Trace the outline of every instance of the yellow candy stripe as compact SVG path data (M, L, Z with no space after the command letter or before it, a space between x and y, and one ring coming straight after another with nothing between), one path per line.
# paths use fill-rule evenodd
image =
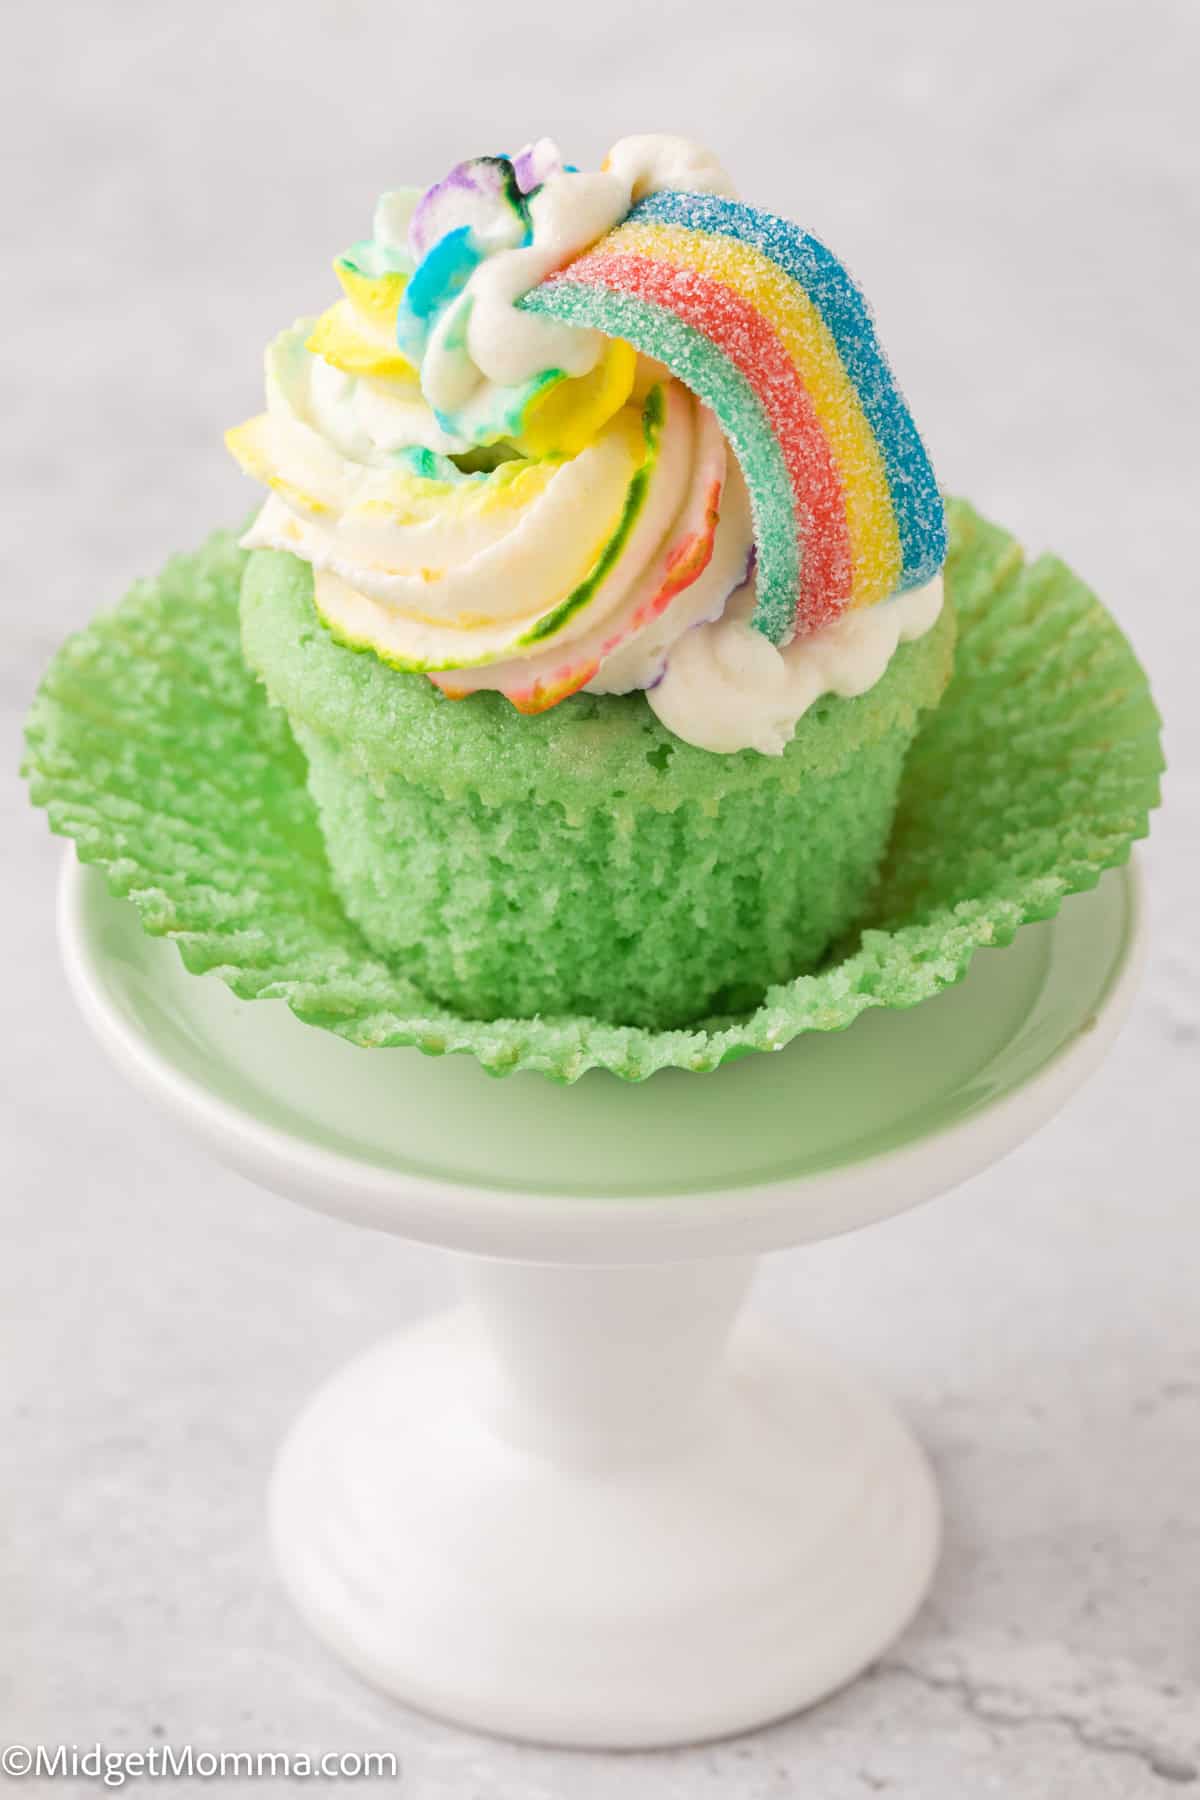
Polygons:
M753 246L672 224L625 222L602 243L604 253L639 255L688 268L728 287L770 324L800 373L842 474L856 595L893 592L902 574L903 556L886 470L877 442L829 330L813 303L777 264Z

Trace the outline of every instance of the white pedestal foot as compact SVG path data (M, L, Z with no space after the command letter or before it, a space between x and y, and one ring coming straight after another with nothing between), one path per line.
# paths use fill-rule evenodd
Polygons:
M88 1020L121 1068L223 1160L270 1187L345 1218L464 1253L470 1310L383 1345L332 1381L304 1412L280 1455L272 1493L273 1530L283 1577L300 1610L347 1661L395 1696L478 1728L565 1744L637 1747L692 1741L748 1728L821 1698L877 1657L921 1602L936 1554L938 1504L924 1457L884 1403L853 1377L748 1327L724 1343L751 1266L737 1258L861 1227L954 1186L1030 1136L1096 1067L1130 1006L1146 942L1132 873L1117 873L1000 952L978 956L960 986L912 1012L880 1013L706 1078L660 1076L641 1086L597 1078L553 1094L532 1076L495 1085L464 1058L424 1059L404 1050L364 1053L299 1023L280 1002L239 1002L219 983L188 976L172 945L145 936L132 909L70 857L64 863L59 919L66 967Z
M722 1361L724 1336L749 1272L736 1261L623 1271L473 1264L469 1282L483 1306L437 1319L376 1348L325 1385L296 1423L276 1465L271 1520L279 1566L292 1598L314 1629L356 1670L397 1698L460 1723L514 1737L575 1746L648 1747L684 1743L746 1729L817 1701L864 1669L907 1623L926 1591L936 1556L940 1509L925 1457L887 1405L856 1378L747 1324Z

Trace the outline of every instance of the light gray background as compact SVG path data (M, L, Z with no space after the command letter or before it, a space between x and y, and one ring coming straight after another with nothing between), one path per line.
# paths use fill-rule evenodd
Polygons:
M209 1747L394 1748L421 1800L753 1796L1154 1798L1200 1770L1200 1359L1196 942L1200 640L1196 517L1197 141L1194 117L1200 18L1193 3L969 5L558 4L191 4L110 0L80 8L32 2L8 14L4 38L2 380L4 820L4 1386L0 1736L138 1747L160 1735ZM1103 1073L1039 1139L950 1198L861 1237L772 1262L758 1304L825 1337L886 1379L933 1451L948 1500L948 1545L932 1602L903 1643L861 1684L805 1717L721 1747L671 1755L569 1758L477 1740L388 1706L341 1673L287 1612L265 1561L260 1497L275 1441L315 1381L349 1354L445 1296L441 1262L289 1207L202 1162L111 1071L76 1019L56 963L51 910L59 854L13 776L20 719L37 676L62 636L166 556L247 510L253 495L222 452L221 429L258 408L260 348L276 329L329 296L328 258L366 228L377 189L437 177L452 160L549 131L586 164L624 131L673 127L712 142L753 199L796 215L834 245L863 281L944 481L1091 578L1135 639L1168 716L1173 776L1144 862L1154 902L1154 959L1135 1017Z

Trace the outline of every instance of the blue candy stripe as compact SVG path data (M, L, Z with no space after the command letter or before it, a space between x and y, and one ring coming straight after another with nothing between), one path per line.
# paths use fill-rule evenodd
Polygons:
M943 504L928 455L880 347L866 302L842 264L816 239L785 219L721 196L660 191L639 202L629 213L629 222L660 222L721 235L751 246L767 256L808 294L829 331L883 454L903 561L901 590L930 581L946 557L946 533Z

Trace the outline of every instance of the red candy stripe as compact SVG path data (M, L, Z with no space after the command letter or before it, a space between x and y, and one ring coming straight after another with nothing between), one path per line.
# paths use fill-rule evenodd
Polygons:
M851 597L853 574L844 492L834 459L801 375L768 322L731 289L709 277L637 255L590 252L569 265L560 278L573 284L589 284L632 295L670 311L717 346L746 378L759 399L781 447L790 478L802 554L797 624L804 630L815 629L839 616Z

